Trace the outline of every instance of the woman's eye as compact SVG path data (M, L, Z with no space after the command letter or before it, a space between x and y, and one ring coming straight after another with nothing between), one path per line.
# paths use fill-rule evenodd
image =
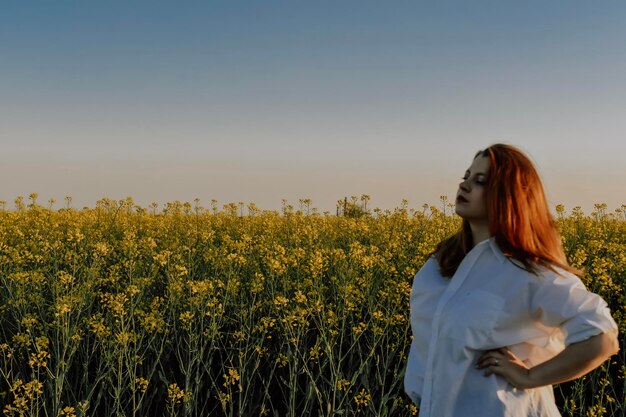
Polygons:
M486 185L486 181L482 180L475 179L474 182L475 184L480 185ZM468 181L466 180L470 177L465 176L461 178L464 181Z

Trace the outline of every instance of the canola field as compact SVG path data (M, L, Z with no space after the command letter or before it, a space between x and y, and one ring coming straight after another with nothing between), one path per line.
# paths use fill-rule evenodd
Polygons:
M0 406L4 416L405 416L419 415L402 392L402 379L411 337L408 301L413 277L437 242L457 230L461 221L448 210L425 206L420 210L408 209L405 203L393 210L352 211L339 216L285 206L282 211L262 211L252 204L205 208L187 203L168 203L163 209L137 207L132 200L100 200L95 208L74 209L42 207L33 195L28 205L18 198L15 210L0 210ZM626 206L609 213L600 203L590 215L557 206L557 220L570 264L585 270L584 283L607 301L620 328L621 352L585 378L554 387L563 416L625 416L626 335Z

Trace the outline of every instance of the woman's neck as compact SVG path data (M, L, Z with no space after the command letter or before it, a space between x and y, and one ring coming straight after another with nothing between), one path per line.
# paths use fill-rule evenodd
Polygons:
M488 224L482 224L470 223L471 231L472 229L473 246L475 246L479 243L491 237L489 230Z

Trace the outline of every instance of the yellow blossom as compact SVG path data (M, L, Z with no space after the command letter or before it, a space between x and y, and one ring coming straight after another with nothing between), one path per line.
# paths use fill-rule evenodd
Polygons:
M173 383L168 386L168 397L169 401L173 404L180 404L189 401L192 397L192 392L190 391L185 392L184 390L179 387L176 383Z
M135 381L137 388L141 393L145 393L147 391L149 383L149 381L142 377L139 377L135 379Z
M239 373L238 373L236 369L230 368L228 370L228 374L224 374L223 377L225 381L224 382L223 384L226 388L230 385L235 385L240 379Z
M76 408L67 406L60 410L59 411L58 416L61 417L76 417L76 414L75 409Z
M359 322L357 326L353 326L352 329L355 335L359 335L366 331L368 327L366 323L362 322Z
M311 361L315 361L319 359L323 352L322 351L319 345L316 345L309 350L309 358Z
M371 401L371 395L367 390L363 389L361 389L361 390L354 398L355 403L356 403L358 408L367 407Z
M64 286L69 286L74 283L75 279L72 275L64 271L59 271L57 274L57 278L59 282L60 283Z
M349 380L343 379L339 379L337 382L336 386L338 391L347 391L348 389L352 384Z
M281 353L279 353L276 359L276 361L278 365L278 367L282 367L281 368L287 365L288 361L288 360L287 356Z
M284 306L288 305L289 301L289 299L281 295L279 295L275 297L274 301L274 305L275 305L280 308L284 307Z
M179 317L179 319L182 325L183 329L189 331L191 328L192 324L195 314L189 311L184 311L186 312L181 313Z

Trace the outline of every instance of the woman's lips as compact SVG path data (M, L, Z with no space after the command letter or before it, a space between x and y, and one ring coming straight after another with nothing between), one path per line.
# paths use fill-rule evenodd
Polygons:
M457 203L464 203L468 202L468 200L461 196L458 196L456 200Z

